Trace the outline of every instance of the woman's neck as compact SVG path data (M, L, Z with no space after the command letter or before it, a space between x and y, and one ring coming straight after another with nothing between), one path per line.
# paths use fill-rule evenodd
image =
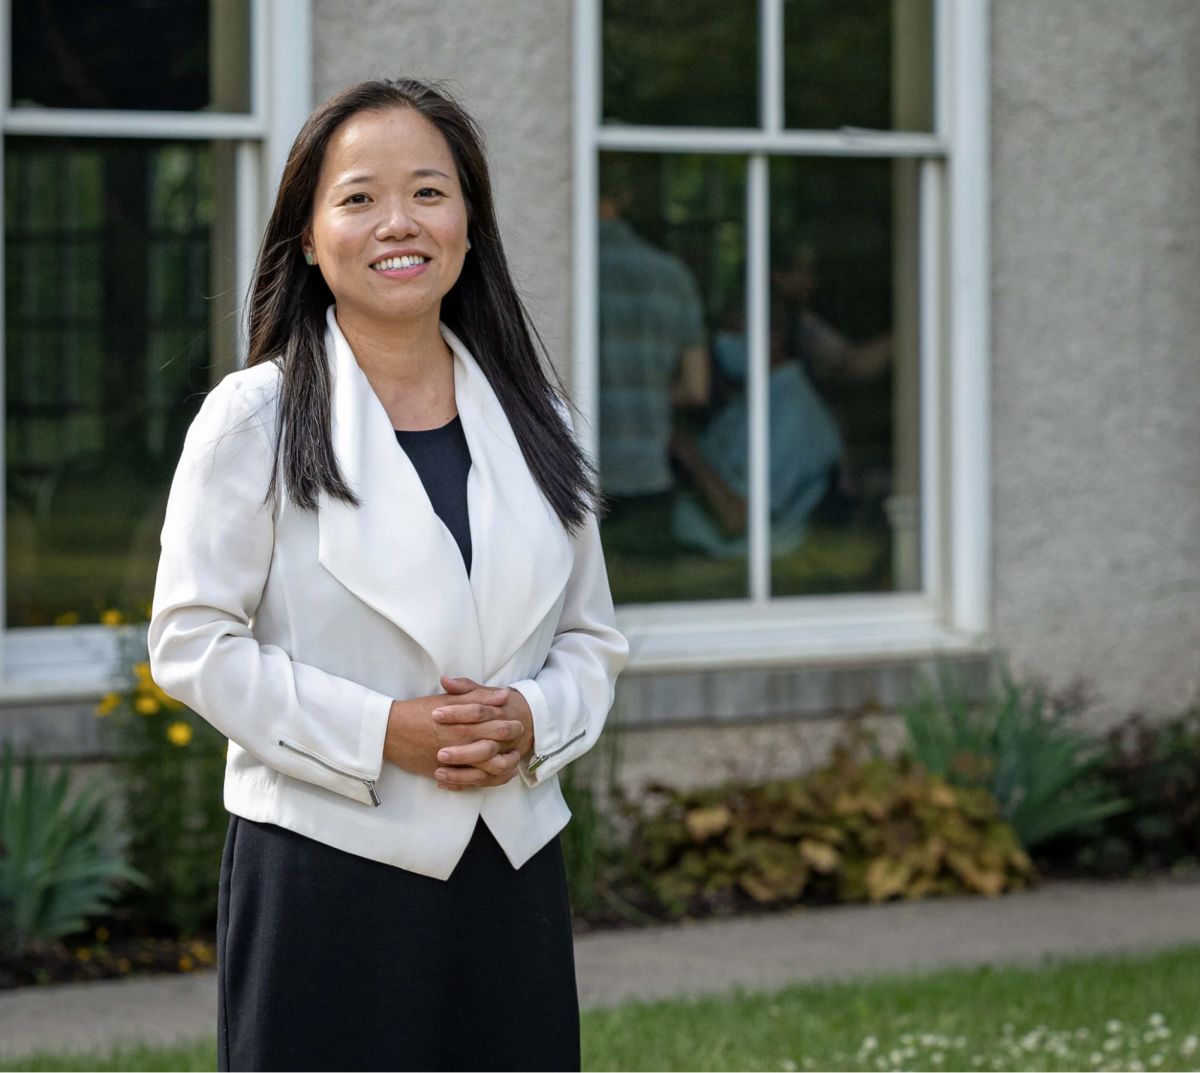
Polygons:
M396 429L416 430L440 427L453 419L457 412L454 389L453 355L440 334L438 309L427 315L379 322L339 308L336 312L338 324L359 365Z

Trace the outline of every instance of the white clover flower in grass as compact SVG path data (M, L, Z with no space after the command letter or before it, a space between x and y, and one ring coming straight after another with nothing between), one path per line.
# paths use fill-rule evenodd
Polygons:
M1101 1052L1097 1051L1090 1054L1089 1060L1093 1065L1097 1065L1103 1061L1104 1056Z
M1159 1053L1156 1053L1150 1057L1150 1064L1156 1066L1161 1065L1164 1059L1163 1055Z
M944 1061L944 1054L940 1051L936 1051L931 1054L930 1059L934 1064L941 1065Z
M1111 1053L1117 1050L1121 1047L1121 1040L1111 1037L1104 1042L1103 1047L1104 1050Z
M976 1054L972 1058L972 1064L976 1066L982 1065L985 1059L983 1055Z
M1148 1022L1152 1027L1159 1028L1165 1024L1165 1018L1161 1013L1156 1012L1149 1015Z
M1106 1027L1107 1032L1111 1035L1121 1032L1123 1026L1121 1021L1114 1019L1112 1019L1107 1022Z
M1075 1039L1081 1041L1088 1039L1090 1036L1090 1031L1086 1028L1081 1028L1075 1031Z
M1180 1048L1181 1056L1188 1057L1195 1053L1200 1044L1200 1038L1193 1034L1189 1034L1184 1040Z

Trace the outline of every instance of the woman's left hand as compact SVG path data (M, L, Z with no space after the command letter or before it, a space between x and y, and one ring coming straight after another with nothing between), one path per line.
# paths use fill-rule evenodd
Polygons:
M497 719L519 721L524 729L517 740L503 743L487 738L439 750L437 758L441 765L434 774L439 788L450 790L504 785L516 776L519 759L533 749L533 718L528 703L519 691L509 688L498 692L499 703L490 705L468 704L443 704L432 717L440 723L467 725ZM482 687L471 679L445 676L440 681L447 694L458 695L469 693Z

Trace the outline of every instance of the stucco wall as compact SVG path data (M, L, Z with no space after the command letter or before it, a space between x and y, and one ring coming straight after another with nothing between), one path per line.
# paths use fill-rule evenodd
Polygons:
M517 281L554 360L564 371L570 340L571 83L570 78L571 0L335 0L314 0L314 101L320 102L340 88L364 78L405 75L447 80L486 132L503 235Z
M992 0L993 103L994 532L997 633L1019 670L1045 674L1061 685L1078 676L1094 691L1101 717L1138 709L1163 712L1197 700L1200 687L1200 5L1190 0Z

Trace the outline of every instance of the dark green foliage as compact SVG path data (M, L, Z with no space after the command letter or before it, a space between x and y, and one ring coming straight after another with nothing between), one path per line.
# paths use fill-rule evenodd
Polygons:
M54 776L29 757L20 766L19 776L12 746L5 746L0 762L0 951L18 955L34 942L52 942L84 928L88 917L105 911L117 896L120 882L141 883L144 877L126 864L118 831L101 797L98 781L93 779L72 798L69 793L69 768L64 764Z
M1192 710L1169 720L1152 722L1140 716L1133 717L1109 733L1106 752L1095 777L1114 795L1129 801L1129 809L1087 825L1045 846L1043 852L1051 868L1103 875L1123 875L1135 871L1153 871L1200 864L1200 711Z
M1003 819L1011 825L1027 850L1056 836L1120 813L1128 806L1110 787L1095 777L1103 760L1096 739L1070 726L1076 708L1064 703L1052 703L1042 689L1017 682L1005 671L998 686L977 703L968 698L946 666L941 667L937 687L927 682L916 700L902 708L913 757L928 770L958 786L986 788L998 801Z

